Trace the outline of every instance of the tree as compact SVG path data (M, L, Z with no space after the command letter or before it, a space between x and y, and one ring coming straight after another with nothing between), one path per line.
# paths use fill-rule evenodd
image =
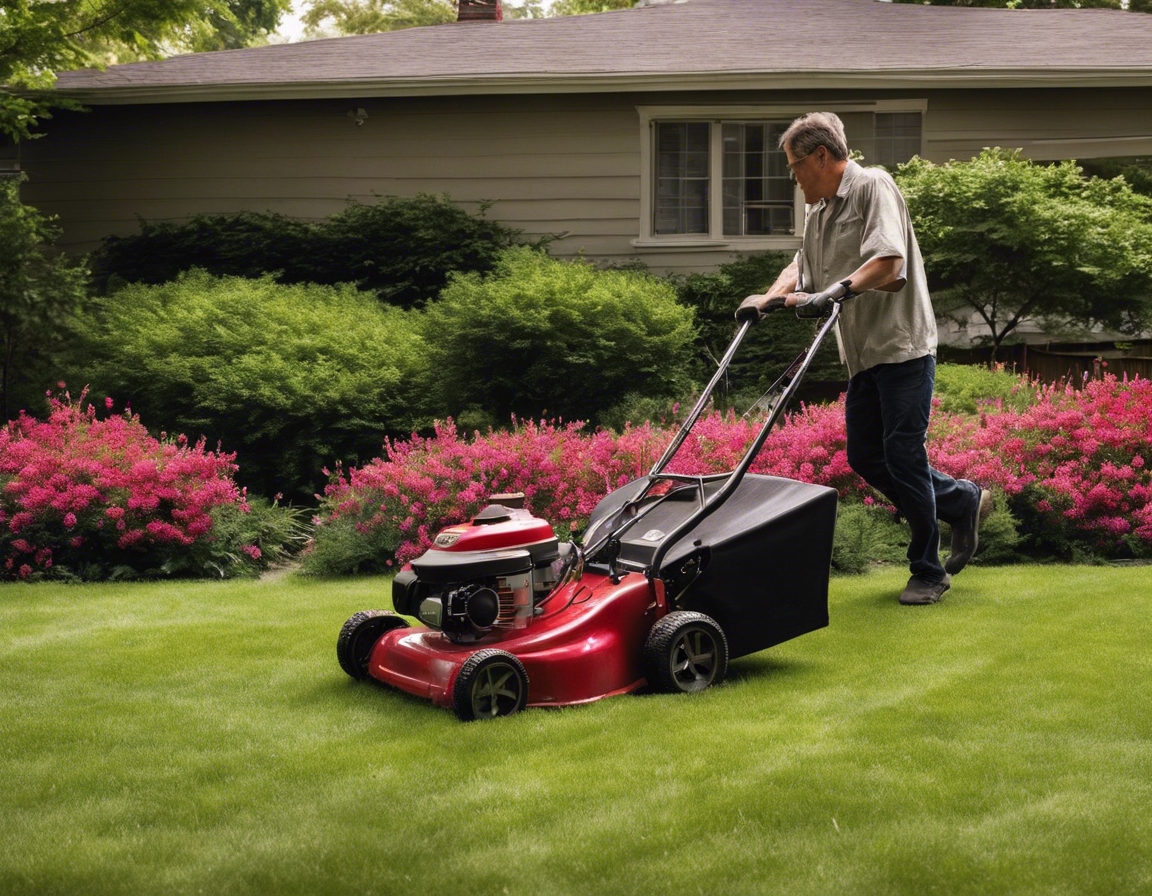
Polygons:
M19 178L0 179L0 410L7 421L17 409L18 403L33 398L56 378L54 364L70 343L71 325L86 292L87 271L83 263L71 259L51 247L60 232L52 220L19 200Z
M1027 317L1043 320L1050 324L1102 325L1127 333L1138 333L1152 318L1152 198L1135 193L1123 179L1086 178L1075 161L1043 166L1021 158L1019 152L988 148L973 160L936 165L916 157L895 173L914 222L937 312L967 317L974 311L990 327L994 360L999 347Z
M301 18L312 36L333 32L340 34L369 34L418 26L435 25L455 20L457 12L456 0L309 0L308 9ZM540 0L521 0L517 4L507 0L503 5L505 18L536 18L594 13L634 7L636 0L553 0L549 8Z
M31 137L38 121L50 115L51 107L76 107L50 95L57 71L83 67L156 58L181 52L195 52L242 47L264 38L275 29L283 12L291 7L291 0L5 0L0 18L0 132L15 140Z
M631 8L636 5L637 0L554 0L551 6L551 14L555 16L564 16L603 12Z
M456 4L450 0L312 0L301 20L314 35L330 28L341 34L368 34L420 26L435 25L454 21L457 13Z

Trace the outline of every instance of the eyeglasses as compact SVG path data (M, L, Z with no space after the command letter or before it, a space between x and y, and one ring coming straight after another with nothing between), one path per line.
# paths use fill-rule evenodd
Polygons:
M792 182L797 182L795 167L814 154L811 152L791 163L785 163L789 173L789 177Z

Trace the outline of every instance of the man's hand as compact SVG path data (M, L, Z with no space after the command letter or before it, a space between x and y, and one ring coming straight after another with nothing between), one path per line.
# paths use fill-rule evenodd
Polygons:
M746 297L738 308L736 315L737 321L754 320L759 321L769 312L785 307L785 297L781 295L756 294Z
M823 293L812 294L804 292L795 292L788 295L786 299L787 307L795 309L797 317L801 319L813 319L821 317L829 310L829 304L821 299L825 298Z
M796 309L797 317L804 318L818 318L830 310L833 302L842 298L849 297L856 294L852 291L850 280L845 280L819 293L812 294L801 292L790 293L786 298L786 305Z

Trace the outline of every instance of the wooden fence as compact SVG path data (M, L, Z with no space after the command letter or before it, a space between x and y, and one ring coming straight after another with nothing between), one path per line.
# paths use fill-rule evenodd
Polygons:
M1152 379L1152 342L1142 341L1137 343L1122 343L1119 349L1115 343L1051 345L1031 345L1021 344L1001 347L996 360L1006 368L1024 373L1044 383L1067 381L1079 388L1084 382L1111 374L1119 377ZM990 350L947 350L941 354L944 359L960 363L989 363Z

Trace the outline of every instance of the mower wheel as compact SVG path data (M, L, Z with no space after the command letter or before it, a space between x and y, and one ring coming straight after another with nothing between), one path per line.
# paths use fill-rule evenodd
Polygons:
M348 675L357 680L368 680L368 664L372 649L381 636L389 630L409 627L408 622L398 615L389 611L370 610L358 612L348 619L340 631L337 642L337 656L340 666Z
M642 659L648 684L655 691L667 693L688 693L700 691L722 680L726 672L728 661L728 645L723 631L713 619L702 613L687 611L674 611L654 623L645 644Z
M521 661L511 653L494 649L484 649L472 654L460 668L453 690L453 708L460 719L465 721L511 715L525 707L528 693L528 676Z

